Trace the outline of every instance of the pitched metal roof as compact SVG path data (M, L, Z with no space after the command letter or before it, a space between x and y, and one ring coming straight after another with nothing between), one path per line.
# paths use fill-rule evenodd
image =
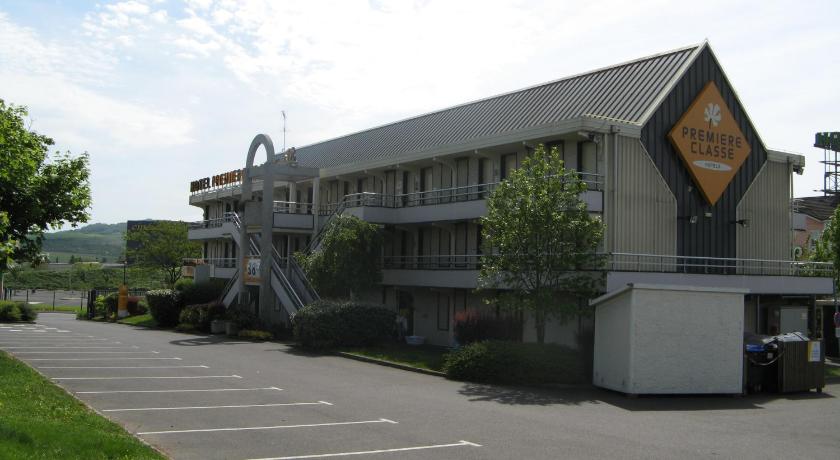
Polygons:
M299 148L296 153L297 160L302 166L328 168L356 163L400 157L406 154L539 126L588 115L610 118L630 123L641 123L645 114L680 72L701 44L676 50L581 74L434 112Z
M828 221L832 216L836 207L840 204L840 196L822 196L804 197L794 198L795 206L799 212L812 217L820 221Z

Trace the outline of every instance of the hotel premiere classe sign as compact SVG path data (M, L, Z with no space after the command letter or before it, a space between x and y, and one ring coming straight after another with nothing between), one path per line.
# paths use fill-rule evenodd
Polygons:
M741 166L751 152L751 148L740 129L714 82L709 81L669 133L668 138L685 163L699 189L709 203L714 205L718 200Z

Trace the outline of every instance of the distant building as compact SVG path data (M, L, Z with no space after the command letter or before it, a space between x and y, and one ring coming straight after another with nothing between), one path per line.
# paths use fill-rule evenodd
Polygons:
M793 208L794 212L793 225L794 234L793 241L795 256L799 257L806 252L814 251L816 243L821 239L825 226L831 218L840 200L839 196L813 196L796 198L793 201Z

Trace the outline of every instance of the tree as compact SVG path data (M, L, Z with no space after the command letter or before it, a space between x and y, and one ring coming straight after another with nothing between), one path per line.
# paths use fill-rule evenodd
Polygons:
M492 289L491 296L500 305L533 312L538 343L544 343L546 322L552 317L558 317L563 321L586 312L581 302L600 291L601 279L592 269L600 267L600 261L596 251L602 239L604 230L602 222L590 214L580 195L588 189L575 171L566 169L557 148L548 151L540 144L523 162L521 168L513 171L508 179L499 184L487 200L487 214L481 218L484 255L479 276L479 288Z
M188 229L184 223L162 221L152 224L136 227L126 233L126 242L132 241L132 248L128 249L128 258L133 260L137 265L157 269L163 272L166 283L172 287L181 276L182 261L186 258L198 258L201 254L201 245L188 239Z
M382 277L380 260L382 244L382 235L378 226L364 221L354 216L341 215L333 218L326 230L320 248L308 255L297 253L297 257L316 290L324 297L351 298L355 295L376 288Z
M836 231L840 226L840 207L836 207L831 218L825 225L821 237L815 241L813 252L810 255L810 260L817 262L833 262L833 275L835 286L840 286L840 231Z
M48 155L48 149L55 143L52 139L28 129L23 122L28 115L27 108L20 106L8 105L0 98L0 271L5 271L11 261L31 261L40 251L45 231L50 228L57 228L68 222L72 227L89 219L88 209L91 203L89 179L88 155L84 153L75 157L69 153Z

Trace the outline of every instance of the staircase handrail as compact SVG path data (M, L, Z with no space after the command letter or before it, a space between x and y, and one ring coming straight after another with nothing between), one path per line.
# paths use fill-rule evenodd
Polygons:
M272 259L272 272L276 275L294 303L295 303L294 307L296 311L304 307L304 304L280 267L279 262L279 256L275 249Z
M298 276L303 282L304 286L308 291L313 300L317 301L320 300L320 297L296 259L293 255L290 255L288 259L290 267Z
M224 300L224 299L236 283L240 270L237 268L233 274L224 287L221 294L219 298L220 301Z
M334 218L341 215L347 206L346 195L335 209L331 212L324 223L304 251L305 254L310 254L316 248L318 244L323 238L327 229Z

